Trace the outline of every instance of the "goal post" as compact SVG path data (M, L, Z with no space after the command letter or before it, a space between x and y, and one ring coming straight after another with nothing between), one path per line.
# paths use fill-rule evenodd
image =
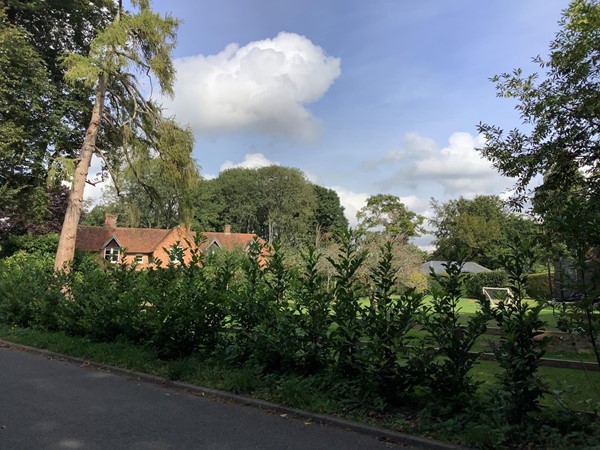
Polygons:
M488 287L483 287L482 290L485 297L489 300L491 304L495 305L501 301L506 302L510 302L513 300L513 296L512 292L510 288Z

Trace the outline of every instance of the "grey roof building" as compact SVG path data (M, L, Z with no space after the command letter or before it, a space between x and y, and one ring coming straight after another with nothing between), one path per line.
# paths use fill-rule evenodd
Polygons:
M447 263L447 261L428 261L422 265L422 272L426 274L430 274L430 267L437 273L445 273L445 268L443 265ZM491 270L478 264L474 262L466 262L463 267L462 273L476 273L489 271Z

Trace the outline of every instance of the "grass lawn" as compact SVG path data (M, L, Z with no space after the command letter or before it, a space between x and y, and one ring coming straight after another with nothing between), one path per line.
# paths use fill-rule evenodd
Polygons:
M474 315L480 308L477 300L468 298L461 298L459 306L461 308L460 312L466 322L468 317ZM547 305L540 313L540 317L546 324L545 330L550 331L558 331L553 308ZM496 326L496 324L491 321L488 326ZM526 300L534 306L535 302Z
M548 367L540 367L539 374L545 381L551 394L545 396L542 404L546 406L558 406L563 405L576 410L593 410L600 407L600 372L594 372L578 370ZM500 371L499 365L492 361L479 361L470 373L476 381L482 382L483 389L498 382L496 376Z

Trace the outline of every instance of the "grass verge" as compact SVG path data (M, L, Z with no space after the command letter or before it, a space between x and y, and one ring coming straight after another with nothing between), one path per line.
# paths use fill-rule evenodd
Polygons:
M336 390L325 384L322 378L270 375L259 374L253 367L231 367L218 360L196 356L174 361L161 360L149 349L121 342L111 343L98 343L85 338L71 337L59 332L46 332L0 325L0 338L16 343L44 349L96 362L147 373L161 377L227 391L317 413L328 414L394 430L477 447L488 447L481 443L496 437L485 432L487 425L469 425L471 419L467 417L463 423L455 418L441 422L437 422L408 404L392 411L379 411L345 403L336 397ZM544 398L543 405L548 411L558 411L563 414L569 408L581 411L597 411L600 406L600 373L542 367L540 371L552 393ZM471 376L482 383L482 395L494 384L499 368L495 362L481 361L472 369ZM562 440L559 448L567 448ZM494 444L491 448L505 448Z

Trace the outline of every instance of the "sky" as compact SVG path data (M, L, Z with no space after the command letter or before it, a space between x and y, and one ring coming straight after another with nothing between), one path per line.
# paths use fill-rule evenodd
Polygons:
M490 77L520 67L527 73L539 71L530 59L538 55L546 56L563 9L569 4L567 0L301 0L221 0L217 2L190 0L153 0L153 9L182 19L173 58L177 72L174 99L162 98L166 112L193 131L196 141L193 155L207 179L228 168L278 164L301 169L312 182L337 190L351 225L356 223L355 215L370 195L381 193L398 195L410 210L430 217L430 198L442 201L481 194L503 194L514 182L500 175L474 150L485 142L477 133L477 124L483 122L510 129L521 125L514 101L497 97ZM413 240L419 245L430 250L431 234Z

